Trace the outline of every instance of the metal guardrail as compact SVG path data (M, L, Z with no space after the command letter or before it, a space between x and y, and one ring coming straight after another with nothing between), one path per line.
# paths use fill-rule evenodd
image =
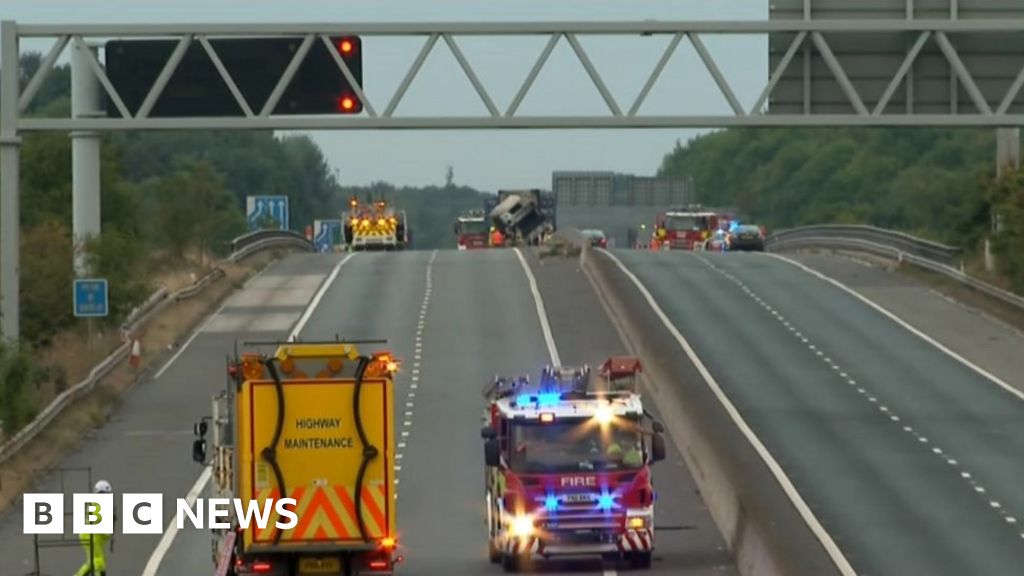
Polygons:
M231 244L232 256L243 251L252 245L267 241L279 241L283 244L289 244L289 240L294 241L296 246L308 246L311 252L313 249L313 244L302 234L288 230L258 230L243 235L233 240Z
M39 433L68 406L91 391L97 383L114 370L120 362L129 356L132 344L130 340L143 324L170 304L191 298L199 294L212 283L225 276L225 271L218 266L190 285L173 292L162 286L142 304L131 312L121 326L122 335L125 342L92 369L86 378L58 395L37 417L0 446L0 466L12 457ZM236 262L260 250L278 247L293 247L313 251L313 245L304 236L291 232L283 233L279 231L262 231L245 235L234 240L231 246L238 247L225 261Z
M770 250L777 245L781 247L793 242L799 242L805 245L809 239L825 244L834 239L841 242L847 240L858 240L895 249L903 253L951 266L957 266L962 256L962 249L923 239L904 233L866 225L846 225L845 224L808 226L775 232L766 238L766 248Z
M769 243L768 248L772 251L780 251L786 249L819 248L849 250L868 253L908 263L933 272L946 276L1011 306L1024 309L1024 297L1004 290L968 275L958 268L903 250L899 247L887 245L858 238L844 238L836 236L822 236L800 235Z

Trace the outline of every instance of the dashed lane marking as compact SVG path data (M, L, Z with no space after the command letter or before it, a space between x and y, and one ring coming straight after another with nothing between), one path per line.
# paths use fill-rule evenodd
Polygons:
M696 256L700 261L710 268L725 276L753 297L757 297L743 281L730 274L702 256ZM986 494L987 490L974 480L970 472L961 470L960 476L967 481L977 494ZM901 430L911 435L921 444L929 444L928 438L916 432L912 426L904 425ZM956 460L945 456L943 450L939 447L933 447L930 452L941 457L952 466L959 466ZM858 296L874 308L879 309L905 327L912 331L916 331L895 317L863 298ZM868 397L868 402L877 403L877 397L869 394L865 388L857 387L857 393ZM989 501L990 507L1006 518L1006 513L996 501ZM884 413L889 413L890 421L899 422L899 417L890 413L890 409L883 405L879 410ZM823 357L823 352L813 344L809 344L808 348L816 353L817 357ZM848 292L852 292L836 282L808 269L812 273L830 281ZM836 366L828 356L821 359L834 368ZM856 384L852 378L847 381L851 385ZM807 343L807 338L801 338L803 343ZM846 372L840 372L840 376L846 376ZM793 262L795 264L806 269L801 264ZM983 374L988 375L983 370Z
M776 479L805 522L821 543L837 568L845 576L855 576L856 572L836 543L815 515L782 468L743 417L687 341L668 317L649 291L634 273L630 270L613 254L602 251L636 287L667 330L668 330L691 362L695 366L705 382L725 409L734 423L754 449Z

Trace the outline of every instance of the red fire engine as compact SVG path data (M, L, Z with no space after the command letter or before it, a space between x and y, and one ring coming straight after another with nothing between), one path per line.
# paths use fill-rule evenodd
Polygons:
M635 568L649 568L654 544L654 498L650 466L666 457L662 425L646 415L636 382L640 362L632 358L611 358L594 378L589 368L546 368L535 385L526 376L514 379L496 378L484 391L489 404L482 433L485 442L487 522L490 559L512 573L530 562L559 557L592 556L629 561Z
M454 230L457 240L457 246L458 250L476 249L488 248L489 244L489 227L483 211L472 211L459 217L455 223Z
M703 209L699 206L691 206L684 209L675 209L657 216L652 244L656 244L659 249L699 250L704 249L716 230L728 225L728 216L712 211Z

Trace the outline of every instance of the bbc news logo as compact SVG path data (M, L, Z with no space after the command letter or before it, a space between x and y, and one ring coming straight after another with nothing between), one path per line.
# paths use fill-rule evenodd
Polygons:
M276 512L275 528L286 530L294 528L299 521L294 509L298 502L292 498L262 501L222 498L198 499L193 507L184 499L179 497L176 501L176 527L180 530L189 524L198 529L230 529L233 525L228 521L233 511L239 527L247 530L253 522L259 530L266 529ZM162 534L164 530L163 495L150 493L124 493L122 497L119 518L123 517L121 534ZM114 494L77 493L72 495L72 534L114 534ZM23 534L65 534L64 513L65 496L60 493L37 493L23 495Z

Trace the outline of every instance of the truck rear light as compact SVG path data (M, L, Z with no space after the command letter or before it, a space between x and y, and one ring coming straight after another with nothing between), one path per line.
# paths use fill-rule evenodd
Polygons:
M274 568L270 562L254 562L252 566L252 571L255 573L269 573Z
M381 539L380 543L383 548L389 549L393 549L396 545L396 539L389 537Z
M369 564L370 569L375 570L384 570L388 568L389 564L386 560L372 560Z

